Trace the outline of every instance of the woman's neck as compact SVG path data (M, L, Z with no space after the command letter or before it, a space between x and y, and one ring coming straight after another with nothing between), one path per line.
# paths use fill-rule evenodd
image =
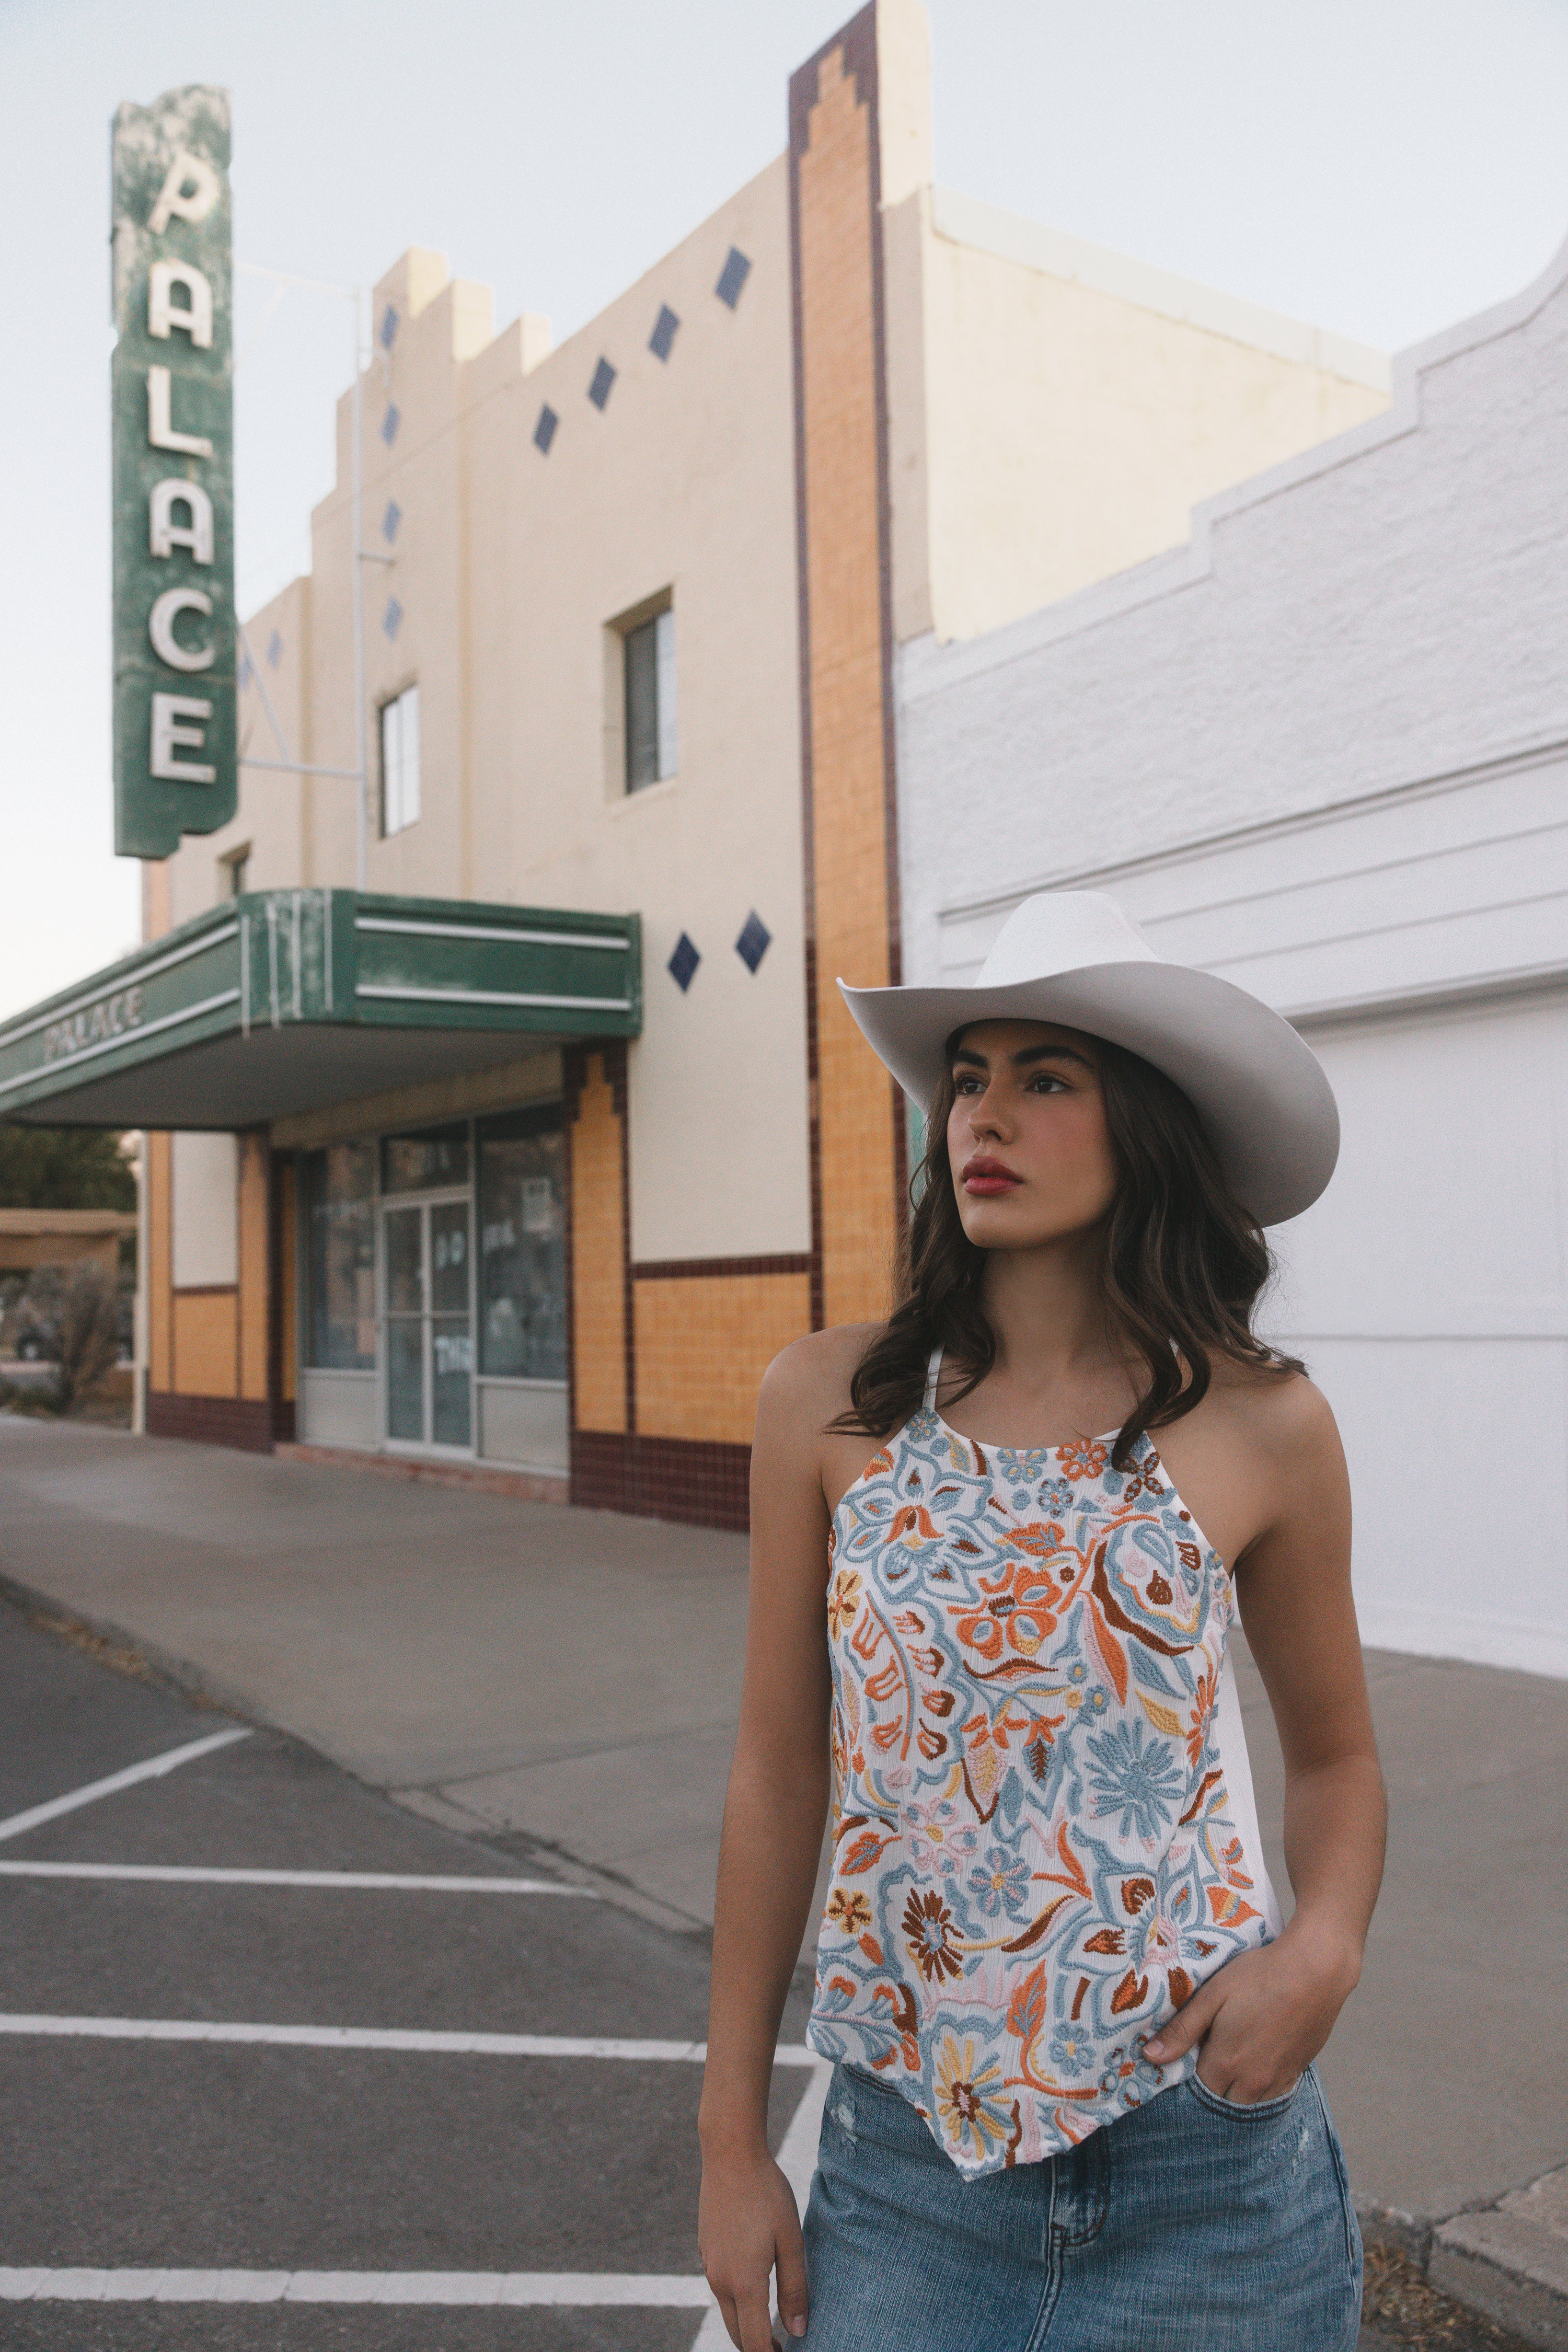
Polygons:
M1100 1262L1098 1237L1073 1237L1037 1248L989 1252L983 1277L981 1301L996 1342L995 1370L1019 1391L1048 1395L1120 1367L1122 1354L1114 1343L1097 1279Z

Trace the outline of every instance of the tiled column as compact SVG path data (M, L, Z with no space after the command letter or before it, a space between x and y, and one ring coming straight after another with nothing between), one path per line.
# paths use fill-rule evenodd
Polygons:
M628 1508L633 1424L626 1127L626 1101L625 1046L618 1045L566 1055L564 1115L569 1155L571 1500L598 1507Z
M866 8L791 79L790 138L807 933L807 1015L812 1066L813 1314L819 1324L879 1318L888 1312L904 1192L902 1121L894 1087L849 1020L835 982L839 974L858 985L897 983L900 974L891 686L891 625L878 85L878 7Z

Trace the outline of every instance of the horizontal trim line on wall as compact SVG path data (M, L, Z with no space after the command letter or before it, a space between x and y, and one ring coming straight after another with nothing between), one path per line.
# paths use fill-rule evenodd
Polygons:
M1098 884L1207 861L1217 853L1239 850L1303 833L1334 826L1410 802L1447 795L1560 761L1568 750L1568 736L1554 734L1450 770L1440 770L1269 817L1171 844L1131 859L1105 860L1048 871L1019 886L942 908L938 919L943 924L1011 908L1043 890L1093 887Z
M1568 829L1568 818L1559 818L1540 825L1518 827L1507 832L1479 835L1362 864L1344 864L1321 873L1296 877L1286 882L1234 891L1227 896L1183 905L1166 913L1145 918L1145 928L1235 911L1338 888L1390 873L1404 874L1424 865L1466 857L1482 849L1509 847ZM1418 919L1429 922L1495 910L1491 905L1466 905L1449 911ZM1335 941L1336 936L1313 934L1299 942L1303 952ZM1352 939L1368 934L1352 933L1342 936Z
M142 1039L239 1001L240 990L236 987L98 1043L0 1082L0 1094L5 1094L54 1073L73 1070L109 1051L120 1050Z
M458 989L360 983L354 992L358 997L417 1002L502 1005L560 1010L629 1013L632 1009L629 999Z
M1443 909L1336 932L1317 933L1298 941L1254 947L1207 961L1203 968L1216 973L1234 966L1261 963L1297 955L1320 954L1330 950L1443 925L1452 925L1492 915L1515 913L1521 908L1560 902L1568 898L1568 891L1560 888ZM1324 887L1333 887L1339 877L1330 877Z
M634 1262L631 1266L632 1280L713 1279L780 1276L810 1276L811 1262L808 1253L749 1256L699 1258Z
M1370 1023L1403 1015L1483 1006L1500 1001L1556 994L1568 978L1568 960L1557 960L1508 971L1391 987L1387 991L1281 1007L1283 1014L1297 1029Z
M355 917L356 931L405 934L427 937L492 940L507 944L531 944L574 948L597 949L629 953L630 940L625 936L584 934L375 917Z

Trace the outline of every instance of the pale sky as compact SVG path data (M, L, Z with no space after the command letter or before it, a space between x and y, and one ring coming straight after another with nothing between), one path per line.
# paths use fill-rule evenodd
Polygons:
M456 273L495 285L500 322L524 308L550 314L558 339L584 321L783 148L787 76L852 10L841 0L0 0L0 84L11 98L0 157L0 206L9 226L7 364L0 368L0 804L5 889L0 926L0 1017L121 954L139 935L139 867L112 856L110 762L108 135L113 108L188 81L225 83L234 95L236 256L266 266L345 282L372 282L412 242L445 250ZM941 182L1140 258L1394 352L1513 292L1544 267L1568 230L1568 0L932 0L936 172ZM237 377L238 587L242 612L268 597L308 560L308 509L331 484L332 398L349 376L348 329L339 303L294 295L268 325ZM237 349L253 341L264 298L241 282Z

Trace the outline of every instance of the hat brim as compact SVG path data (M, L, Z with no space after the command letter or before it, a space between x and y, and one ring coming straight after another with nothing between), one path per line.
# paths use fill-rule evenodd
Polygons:
M838 981L848 1010L875 1052L923 1111L929 1108L946 1067L946 1041L961 1027L989 1018L1028 1020L1072 1027L1135 1052L1171 1077L1192 1100L1237 1201L1264 1226L1296 1217L1320 1196L1332 1175L1340 1147L1339 1116L1329 1081L1315 1055L1289 1023L1256 997L1215 975L1157 959L1101 963L1002 985L854 989Z

